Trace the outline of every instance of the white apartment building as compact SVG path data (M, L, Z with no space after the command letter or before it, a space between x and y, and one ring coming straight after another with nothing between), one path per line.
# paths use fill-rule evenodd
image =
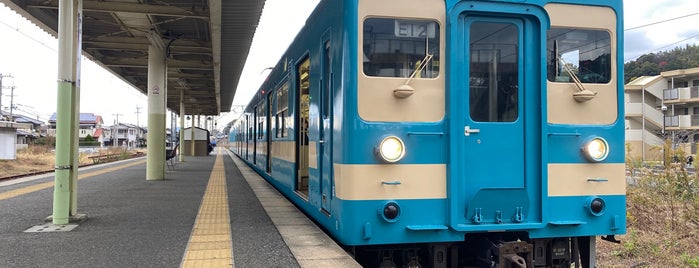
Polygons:
M699 68L688 69L668 71L656 76L644 76L637 78L625 85L625 106L626 142L631 150L628 156L646 161L662 160L662 144L665 139L669 139L676 148L681 148L688 154L697 154L696 144L699 140Z

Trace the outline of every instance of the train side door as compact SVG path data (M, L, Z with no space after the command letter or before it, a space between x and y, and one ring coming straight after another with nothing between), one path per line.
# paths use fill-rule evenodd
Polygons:
M246 140L245 151L245 158L246 160L250 160L250 149L252 141L253 133L254 133L252 125L251 116L248 112L246 115L245 127L246 125L246 135L245 142Z
M252 120L252 114L248 113L245 121L245 125L246 125L248 129L247 133L245 149L245 159L250 160L251 160L250 157L251 153L256 149L250 149L251 146L254 146L254 142L255 132L253 125L255 124Z
M266 172L271 174L272 164L272 131L271 124L272 120L271 113L272 104L274 94L270 93L267 96L267 101L265 105L266 109L265 114L266 118L265 127L266 158Z
M257 143L259 132L260 131L258 122L260 119L259 120L258 108L259 107L255 106L253 116L253 123L254 128L252 140L253 140L253 155L252 153L253 160L253 164L257 164Z
M330 207L332 196L333 169L332 164L332 117L333 111L332 107L333 99L331 60L331 42L326 38L323 39L321 54L322 58L322 73L320 93L320 102L319 107L320 111L319 134L319 165L321 200L321 211L326 214L330 214Z
M451 84L451 113L455 115L451 120L451 143L457 147L450 153L450 180L453 200L452 225L459 230L482 230L493 228L493 224L509 229L526 228L521 224L537 222L540 218L541 170L540 151L541 89L537 81L542 79L540 71L535 67L544 64L536 55L541 55L538 51L541 45L539 24L529 17L510 16L485 17L463 13L459 17L456 33L461 39L453 49L457 51L458 65L454 71L460 73Z
M308 200L309 192L309 139L308 135L309 125L310 93L310 77L311 73L310 68L310 58L307 56L298 63L297 68L297 77L296 94L297 98L296 126L296 157L297 173L296 190L299 195Z

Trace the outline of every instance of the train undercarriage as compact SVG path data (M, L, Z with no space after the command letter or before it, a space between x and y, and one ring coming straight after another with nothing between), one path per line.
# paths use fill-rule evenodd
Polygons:
M515 234L496 235L490 234L475 234L467 235L465 241L457 243L392 245L353 247L349 249L356 259L364 267L395 268L482 268L486 267L509 268L530 268L549 267L553 268L588 267L594 267L595 251L595 242L594 237L574 237L539 239L525 239Z

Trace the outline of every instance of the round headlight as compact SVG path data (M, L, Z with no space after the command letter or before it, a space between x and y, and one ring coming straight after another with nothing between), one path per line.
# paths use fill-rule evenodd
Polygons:
M386 220L391 221L396 220L400 213L400 208L397 203L393 202L389 202L391 203L386 204L383 209L383 216L384 216Z
M383 139L380 143L377 149L378 153L382 160L387 162L392 163L396 162L402 159L405 154L405 148L404 144L400 138L394 136L390 136Z
M592 197L588 199L588 205L586 205L587 208L590 213L595 216L602 216L606 208L606 204L605 202L602 198L598 197Z
M600 198L595 198L595 199L591 201L590 206L591 211L596 214L601 214L605 207L605 205L604 201Z
M607 141L602 138L597 137L591 140L584 145L583 150L584 154L590 161L597 162L603 161L608 156L609 152L609 147Z

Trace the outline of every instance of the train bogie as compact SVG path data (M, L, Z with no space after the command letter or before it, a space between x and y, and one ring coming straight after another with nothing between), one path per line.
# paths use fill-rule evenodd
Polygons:
M233 151L369 266L396 263L440 267L484 265L484 259L501 268L509 264L532 267L566 267L573 262L594 266L595 236L625 233L625 195L622 84L621 1L549 1L330 0L321 2L253 99L231 133Z

